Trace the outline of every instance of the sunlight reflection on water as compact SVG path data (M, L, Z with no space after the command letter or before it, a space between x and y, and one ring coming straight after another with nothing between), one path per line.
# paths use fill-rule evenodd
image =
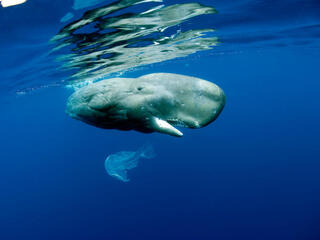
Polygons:
M56 45L52 52L64 50L56 59L62 62L62 69L69 69L75 70L71 78L74 81L78 83L90 79L94 81L113 73L126 71L141 66L187 56L200 51L209 50L218 43L217 37L213 36L213 29L190 29L182 32L179 28L179 24L197 16L217 13L214 8L195 3L176 4L167 6L163 5L154 6L147 10L138 13L132 12L128 12L124 13L119 11L129 7L146 2L162 2L158 0L123 0L111 4L88 11L79 19L65 26L50 41ZM174 27L178 29L171 29Z

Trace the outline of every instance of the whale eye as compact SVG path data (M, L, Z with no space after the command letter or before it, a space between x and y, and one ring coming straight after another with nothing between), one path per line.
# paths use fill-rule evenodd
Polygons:
M137 87L137 90L140 91L144 88L142 87Z

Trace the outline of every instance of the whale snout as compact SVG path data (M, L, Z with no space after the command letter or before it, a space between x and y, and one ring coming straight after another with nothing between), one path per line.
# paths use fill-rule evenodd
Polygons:
M224 92L219 86L215 85L216 87L216 100L219 104L220 102L220 104L222 108L221 110L222 110L226 102L226 96Z
M226 101L226 97L224 91L217 85L216 84L212 84L212 88L210 89L213 103L213 119L212 121L216 120L224 108Z

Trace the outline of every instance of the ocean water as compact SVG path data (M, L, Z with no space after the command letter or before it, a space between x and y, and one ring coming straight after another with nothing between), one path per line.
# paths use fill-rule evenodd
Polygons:
M22 5L0 9L0 107L0 240L37 239L118 240L126 239L257 240L320 240L320 103L319 99L320 79L319 63L320 57L320 2L316 0L281 0L277 1L255 0L163 0L147 1L129 0L117 1L29 0ZM72 119L65 114L66 101L75 89L95 81L116 76L134 77L157 72L184 74L209 80L219 85L226 94L226 106L217 120L203 129L180 129L185 134L181 139L157 133L147 134L130 131L102 130ZM137 167L129 171L130 182L122 182L108 175L103 165L108 155L123 151L135 151L147 142L151 143L156 154L155 158L142 160Z

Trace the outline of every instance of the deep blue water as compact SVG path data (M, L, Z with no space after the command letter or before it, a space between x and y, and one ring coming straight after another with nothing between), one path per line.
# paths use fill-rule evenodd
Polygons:
M320 2L308 0L255 1L251 0L234 1L188 0L166 0L164 4L195 2L216 7L218 14L195 17L179 26L182 30L198 28L214 28L220 43L211 50L195 53L189 56L135 68L128 72L123 73L123 77L135 77L154 72L166 72L190 75L209 80L219 85L226 92L227 104L221 115L215 122L205 128L194 130L183 129L184 138L176 138L156 133L152 134L98 129L70 118L65 113L65 103L72 90L64 87L60 82L67 78L69 73L57 68L60 63L47 54L53 46L47 43L65 24L59 21L71 8L73 1L30 0L23 5L4 9L0 8L0 69L1 73L0 90L1 95L0 142L0 239L51 239L113 239L164 239L271 240L320 240L320 104L319 100L320 78L319 66L320 50ZM124 183L107 175L104 166L104 159L110 154L125 150L136 150L147 142L152 143L157 154L156 158L142 160L138 167L129 172L130 182ZM73 11L77 19L88 9Z

